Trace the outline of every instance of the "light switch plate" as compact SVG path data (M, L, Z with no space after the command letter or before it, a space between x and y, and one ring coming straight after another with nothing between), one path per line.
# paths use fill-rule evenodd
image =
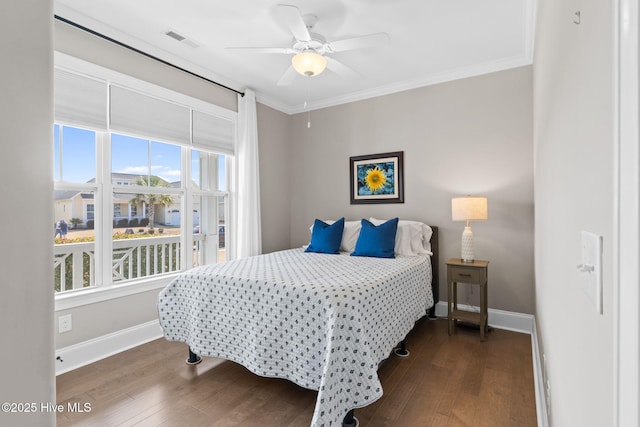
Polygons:
M586 231L581 231L582 243L582 263L579 267L581 278L581 288L593 303L598 314L602 314L602 236L597 235Z

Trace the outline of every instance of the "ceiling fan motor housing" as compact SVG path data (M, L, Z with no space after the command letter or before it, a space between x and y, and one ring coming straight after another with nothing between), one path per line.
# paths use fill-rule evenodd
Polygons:
M329 51L327 47L326 39L321 35L316 33L309 33L311 37L311 40L294 40L293 49L297 53L303 52L307 50L312 50L321 55L323 55Z

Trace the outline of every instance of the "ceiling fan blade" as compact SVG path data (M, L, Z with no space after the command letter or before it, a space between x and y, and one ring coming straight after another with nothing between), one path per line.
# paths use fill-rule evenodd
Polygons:
M355 79L363 76L354 70L335 59L327 56L325 56L327 63L327 68L333 72L345 78L350 79Z
M293 54L296 52L290 48L266 47L228 47L224 49L236 53L259 53L282 54Z
M291 84L298 75L297 71L292 67L294 66L289 66L289 67L278 81L276 86L286 86Z
M303 41L307 41L311 40L311 37L305 23L299 10L296 6L280 4L276 6L274 11L276 15L290 30L296 40Z
M387 33L382 32L363 36L334 41L327 43L329 51L333 53L338 52L358 49L378 46L389 42L390 39Z

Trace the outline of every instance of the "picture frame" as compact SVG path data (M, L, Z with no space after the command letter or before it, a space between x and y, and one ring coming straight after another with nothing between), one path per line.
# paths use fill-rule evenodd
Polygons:
M350 157L350 204L371 204L394 203L404 203L403 174L403 151L392 152Z

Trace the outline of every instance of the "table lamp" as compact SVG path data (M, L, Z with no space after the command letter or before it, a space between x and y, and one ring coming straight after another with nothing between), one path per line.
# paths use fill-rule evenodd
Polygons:
M466 221L466 225L462 235L461 256L462 262L474 262L473 235L470 224L471 220L488 220L487 197L474 196L460 197L452 198L451 202L452 216L452 221Z

